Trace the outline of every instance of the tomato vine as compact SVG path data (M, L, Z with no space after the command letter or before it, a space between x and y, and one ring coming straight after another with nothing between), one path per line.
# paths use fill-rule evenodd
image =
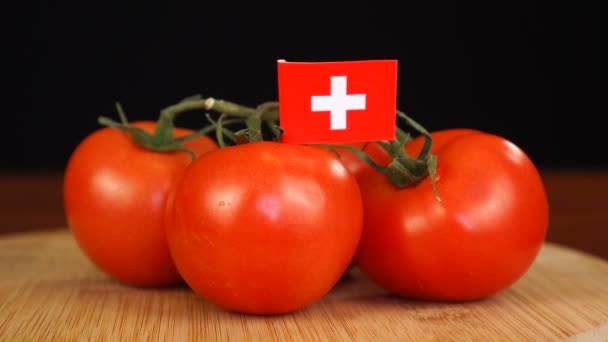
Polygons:
M120 123L103 116L99 117L99 123L128 133L135 144L157 152L186 151L194 158L194 153L184 146L183 142L214 132L214 137L220 147L224 147L234 144L271 140L280 142L283 131L279 124L279 103L275 101L263 102L254 108L211 97L204 98L200 95L193 95L161 110L154 135L129 124L121 104L115 103L120 119ZM388 154L391 160L388 165L378 165L363 150L341 144L335 145L319 144L330 149L342 148L350 151L377 171L385 175L395 187L402 188L415 185L428 176L432 179L434 194L437 200L441 200L434 181L437 164L437 157L431 154L432 137L423 126L400 110L396 109L396 120L402 120L406 126L414 130L414 134L423 136L425 140L424 146L417 156L409 156L403 147L412 139L412 133L405 131L397 124L395 139L391 141L376 141L368 142L380 145ZM177 138L173 137L174 120L178 114L193 110L204 110L208 125L187 136ZM234 131L233 125L239 130Z

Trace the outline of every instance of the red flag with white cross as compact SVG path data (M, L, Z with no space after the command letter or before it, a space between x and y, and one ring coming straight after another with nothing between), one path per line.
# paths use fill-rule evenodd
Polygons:
M395 136L396 116L397 60L376 60L333 62L290 62L278 60L278 80L280 125L284 132L282 139L283 143L302 144L361 142L370 141L393 140Z

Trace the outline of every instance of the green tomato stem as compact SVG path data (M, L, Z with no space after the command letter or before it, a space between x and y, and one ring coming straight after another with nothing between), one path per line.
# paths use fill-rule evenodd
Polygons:
M98 123L105 126L122 131L128 134L134 144L149 150L162 153L163 152L180 151L188 153L192 159L196 158L195 153L183 145L183 143L208 133L209 129L205 128L188 135L175 139L173 133L174 125L173 120L175 116L180 111L166 113L162 111L157 122L157 127L153 135L140 128L130 125L126 115L120 103L116 102L116 108L121 122L117 122L109 118L102 116L98 117Z
M415 159L408 156L403 147L409 142L410 138L409 134L400 133L398 132L396 140L392 142L387 146L383 146L389 153L393 159L389 165L387 176L394 185L401 188L413 185L418 183L428 176L432 184L434 195L437 200L441 203L441 199L438 193L435 180L436 176L437 157L430 154L433 140L429 132L421 125L401 111L397 110L397 117L403 119L407 125L413 128L424 137L425 142L419 154Z

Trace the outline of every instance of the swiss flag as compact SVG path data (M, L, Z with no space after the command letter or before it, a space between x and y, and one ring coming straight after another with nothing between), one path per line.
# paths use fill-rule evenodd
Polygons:
M336 62L289 62L278 60L278 80L280 125L284 132L282 139L283 143L302 144L361 142L368 141L393 140L395 136L396 116L397 60L375 60Z

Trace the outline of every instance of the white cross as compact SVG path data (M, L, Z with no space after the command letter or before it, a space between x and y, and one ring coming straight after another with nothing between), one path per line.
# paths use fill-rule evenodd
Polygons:
M341 130L346 129L346 110L364 110L366 107L366 94L359 94L347 95L346 88L347 76L331 76L331 88L329 96L311 96L311 111L330 111L330 130Z

